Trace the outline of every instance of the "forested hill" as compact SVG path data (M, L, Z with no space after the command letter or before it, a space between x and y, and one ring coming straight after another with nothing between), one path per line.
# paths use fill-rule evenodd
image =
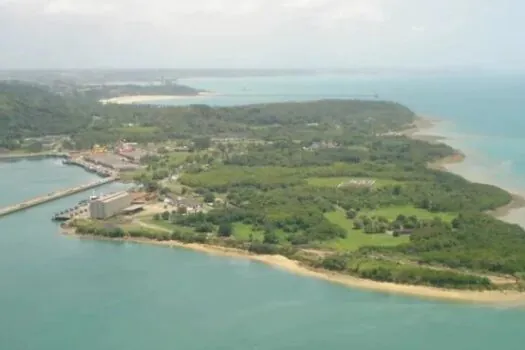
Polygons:
M12 148L16 146L18 140L24 137L47 135L73 132L86 127L89 122L87 111L76 101L65 99L55 94L44 87L25 83L11 82L0 82L0 148Z
M0 83L0 148L14 148L19 140L28 137L61 134L70 135L77 148L88 148L97 143L107 144L122 138L138 142L161 142L172 139L189 139L200 136L217 137L237 136L270 140L283 139L315 142L321 134L331 137L333 141L348 144L362 144L363 139L391 131L401 130L414 120L415 114L407 108L396 103L381 101L335 100L278 103L231 107L212 107L201 105L174 107L165 107L138 105L102 105L90 99L55 94L46 87L21 83Z

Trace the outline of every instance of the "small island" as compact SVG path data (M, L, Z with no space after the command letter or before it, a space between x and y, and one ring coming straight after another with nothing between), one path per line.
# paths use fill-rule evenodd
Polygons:
M15 94L25 88L21 85L0 88L0 120L7 128L0 128L0 147L12 151L25 147L28 139L61 134L60 151L88 154L101 145L108 154L122 154L123 140L144 152L134 162L141 166L119 172L119 177L137 185L130 195L141 210L121 212L104 218L77 217L63 224L63 231L89 237L135 241L185 247L223 254L248 256L253 259L282 266L293 271L355 286L454 299L490 302L525 300L525 232L521 227L500 221L489 213L512 203L512 195L497 187L470 182L435 165L445 160L459 161L463 155L445 144L410 138L404 132L413 128L419 117L401 104L384 101L328 100L296 103L292 102L216 108L203 105L172 107L88 104L84 99L60 96L36 87L25 87L26 94ZM39 112L39 118L23 112L21 105ZM38 107L43 101L49 105L48 111Z

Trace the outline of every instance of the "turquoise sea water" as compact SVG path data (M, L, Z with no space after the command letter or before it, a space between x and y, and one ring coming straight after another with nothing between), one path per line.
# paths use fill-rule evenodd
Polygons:
M234 350L257 349L318 349L463 350L524 349L525 337L522 328L525 323L525 310L508 308L438 302L352 289L309 278L292 275L278 269L245 260L211 256L186 250L126 243L84 240L61 235L50 219L51 214L83 199L88 193L70 197L0 219L0 349L50 349L126 349L221 349ZM342 89L355 94L377 93L383 98L396 99L425 114L449 119L440 132L462 137L459 141L482 159L507 164L508 176L518 185L524 183L520 160L523 143L519 131L524 122L520 118L522 85L511 77L490 77L492 83L482 83L473 77L453 78L432 77L408 78L397 77L352 79L336 77L309 77L305 78L263 78L263 82L250 78L244 81L200 79L186 83L235 95L245 87L252 92L258 89L266 96L251 96L245 101L270 100L269 92L274 85L289 93L287 99L294 94L305 96L302 86L325 96ZM0 206L70 185L91 181L92 174L47 161L0 163ZM243 98L223 96L210 101L216 104L230 104ZM110 185L101 191L112 191L120 185Z

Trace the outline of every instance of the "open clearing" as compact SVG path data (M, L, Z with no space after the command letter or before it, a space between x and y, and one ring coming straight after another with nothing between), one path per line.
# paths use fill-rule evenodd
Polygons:
M342 251L352 251L364 246L395 246L409 241L409 236L403 236L397 237L387 234L367 234L360 230L353 229L353 221L346 218L346 213L342 210L337 211L324 214L327 219L345 229L348 233L347 238L334 240L327 242L323 242L321 246ZM371 217L374 216L382 216L391 221L396 219L398 215L415 216L419 219L430 220L437 217L449 222L455 218L457 214L451 213L432 213L426 210L407 206L398 207L382 208L371 211L361 211L357 216L364 215Z
M354 229L352 220L347 219L344 211L340 210L341 211L330 212L325 214L326 218L333 223L338 225L347 231L347 237L343 239L338 239L322 243L323 247L329 248L341 251L353 251L365 246L395 246L408 241L410 237L406 236L395 237L387 234L367 234L360 230Z

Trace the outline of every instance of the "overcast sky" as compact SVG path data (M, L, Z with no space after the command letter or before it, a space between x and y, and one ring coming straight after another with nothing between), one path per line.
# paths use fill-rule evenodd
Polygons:
M525 0L244 0L0 0L0 68L292 68L351 68L356 66L429 67L460 66L525 68Z

